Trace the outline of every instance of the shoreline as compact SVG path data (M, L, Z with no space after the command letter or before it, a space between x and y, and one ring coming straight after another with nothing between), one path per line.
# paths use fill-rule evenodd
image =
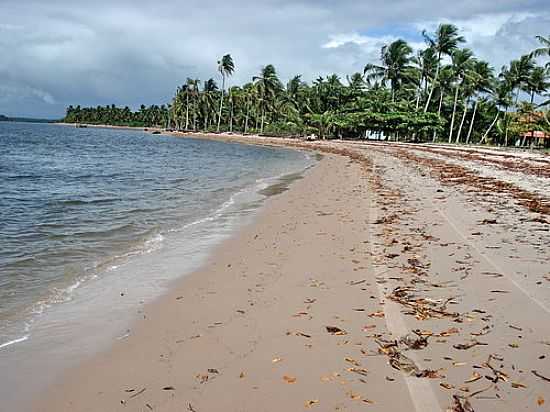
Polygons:
M18 386L29 376L26 393L34 393L46 379L40 377L32 378L33 366L38 365L38 371L47 360L52 362L52 373L56 373L73 365L90 354L105 349L105 337L121 339L139 314L125 307L140 308L143 303L156 300L158 288L161 296L184 276L204 265L204 256L209 256L219 243L238 232L241 226L250 224L264 200L272 195L285 190L290 181L296 178L295 174L305 172L315 161L313 156L305 152L290 153L285 150L253 150L256 153L278 153L282 166L271 169L263 167L255 174L264 178L249 180L249 184L235 193L210 214L171 234L164 233L160 241L164 243L163 252L147 253L122 264L116 262L100 276L107 279L91 282L78 280L67 287L71 296L63 294L64 304L54 301L44 315L35 315L41 319L33 328L29 342L23 343L19 337L8 342L13 344L2 353L2 364L6 369L15 371L14 375L6 374L3 381L4 406L17 405L18 394L9 390ZM70 354L66 359L61 359L55 347L64 347ZM96 336L90 330L101 326L102 320L106 330ZM95 302L112 303L112 308L103 310ZM88 325L92 328L71 324L77 319L81 319L83 325ZM287 163L286 157L300 159L295 163ZM226 151L233 152L242 149L226 146ZM154 267L155 273L148 276L147 271ZM40 353L40 359L33 360L36 353ZM94 309L98 309L95 315L89 315ZM200 147L212 145L197 143ZM184 241L192 238L189 245ZM85 286L77 289L77 284ZM66 328L63 321L68 321ZM247 152L252 150L243 148Z
M459 150L488 151L499 153L504 156L509 155L515 155L520 156L530 154L550 160L550 153L547 149L505 147L490 145L456 144L444 142L436 143L423 142L425 143L401 142L389 141L385 140L331 139L325 140L321 139L313 140L308 140L302 137L276 137L262 136L258 134L243 134L239 132L224 132L216 133L212 132L190 131L169 131L160 127L142 127L126 126L83 124L85 127L135 131L139 131L147 133L152 132L159 132L157 134L185 138L203 138L220 141L229 142L237 142L255 145L295 146L307 148L313 146L317 146L315 150L319 149L318 145L323 143L368 144L395 145L399 146L406 145L421 147L443 148ZM76 127L75 123L51 123L53 124L68 127Z

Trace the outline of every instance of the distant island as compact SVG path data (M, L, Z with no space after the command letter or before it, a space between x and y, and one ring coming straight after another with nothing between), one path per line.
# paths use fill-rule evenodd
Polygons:
M55 120L47 119L31 118L21 117L10 117L0 114L0 122L16 122L37 123L51 123L55 122Z

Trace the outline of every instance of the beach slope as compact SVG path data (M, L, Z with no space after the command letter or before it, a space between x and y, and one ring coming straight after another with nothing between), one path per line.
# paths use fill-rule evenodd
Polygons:
M147 306L125 339L71 371L34 404L37 411L296 411L300 410L445 411L488 411L545 410L550 402L548 374L550 367L550 289L548 216L545 207L546 193L525 186L518 192L511 186L488 185L486 179L445 158L415 153L403 146L316 143L312 147L329 153L287 191L269 200L255 223L221 246L204 268L183 279L162 300ZM456 178L448 177L451 165Z

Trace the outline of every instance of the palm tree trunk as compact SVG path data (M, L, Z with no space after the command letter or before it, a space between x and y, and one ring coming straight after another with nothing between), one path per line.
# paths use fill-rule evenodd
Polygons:
M245 121L244 130L244 134L246 134L247 133L249 117L249 109L250 107L248 103L246 109Z
M422 85L423 79L421 79L421 81L417 90L417 95L415 107L415 111L418 111L420 103L420 99L422 91Z
M233 104L231 90L230 88L229 92L229 96L230 108L230 122L229 129L231 133L233 130Z
M476 113L477 112L478 100L476 99L474 106L473 112L470 124L469 129L466 140L466 144L469 144L471 136L473 129Z
M443 99L443 89L441 89L440 92L440 96L438 108L438 116L442 115L441 114ZM437 134L435 130L433 131L432 142L435 142L437 137Z
M195 105L193 111L193 131L196 131L197 129L197 101L195 101ZM198 97L197 95L196 100Z
M186 123L185 128L186 132L188 130L189 122L189 90L187 90L186 93Z
M262 108L261 125L260 133L263 134L264 127L265 113L265 107L263 110Z
M219 113L218 118L217 131L219 134L220 130L221 120L223 105L223 101L225 86L225 76L222 71L222 87L220 101Z
M479 143L479 144L483 144L485 141L488 135L496 123L498 119L500 113L497 109L497 113L493 121L487 130L484 134L482 138Z
M505 136L505 146L509 145L508 144L508 106L506 106L505 111L504 118Z
M505 147L509 146L508 145L508 134L509 130L508 125L507 112L509 111L506 108L505 119ZM517 109L517 105L519 97L520 90L519 86L517 89L515 101L514 105L516 106L516 111Z
M459 128L455 142L457 145L460 141L460 139L467 112L468 104L469 104L469 100L468 99L465 103L464 111L463 114Z
M419 111L418 110L420 103L420 99L422 91L422 84L424 80L424 74L423 76L424 70L424 60L422 61L421 70L421 75L419 84L417 90L417 96L416 100L415 111Z
M456 113L456 109L458 100L458 95L460 86L458 84L455 89L455 95L453 109L451 120L449 135L449 141L447 142L451 143L452 142L452 138Z

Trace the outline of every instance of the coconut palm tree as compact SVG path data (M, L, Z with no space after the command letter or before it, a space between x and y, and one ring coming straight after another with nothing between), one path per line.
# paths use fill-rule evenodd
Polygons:
M190 97L195 91L194 89L196 84L195 83L194 79L188 77L186 80L186 84L185 84L184 88L186 103L186 113L185 130L189 130L189 115L190 101Z
M525 55L520 57L520 59L516 60L511 63L510 69L514 77L515 82L517 90L516 91L516 105L519 98L520 89L527 87L533 71L537 67L533 58L529 55Z
M222 77L222 87L221 91L219 111L218 118L217 131L220 132L221 118L222 114L224 94L225 88L225 83L226 77L231 76L233 73L235 68L233 60L230 54L225 54L218 62L218 70Z
M543 93L550 87L549 76L549 71L546 67L535 66L532 70L529 76L524 85L524 91L530 94L530 103L533 104L536 95L539 95Z
M437 29L434 35L430 35L424 30L422 34L429 47L433 48L437 55L437 60L436 71L424 109L427 113L439 75L441 66L441 60L444 55L450 56L459 45L460 43L464 43L465 41L464 37L460 35L457 27L451 24L440 24Z
M509 86L512 92L515 92L515 96L514 105L517 106L521 89L526 86L533 70L535 66L534 58L530 55L525 55L511 62L509 67L505 66L502 69L500 76ZM504 129L505 131L505 144L507 147L508 141L508 119L507 117L508 107L506 108Z
M218 89L217 85L214 79L211 78L203 83L203 88L202 92L199 97L199 104L203 122L203 127L204 131L207 131L210 122L213 116L215 120L215 94Z
M200 87L200 79L193 79L190 84L190 89L189 87L190 95L190 100L193 118L193 131L197 130L198 115L199 109Z
M326 100L329 110L337 110L341 106L344 92L344 87L339 78L336 74L332 74L326 78L325 90L326 94L325 96Z
M532 51L530 56L533 57L545 57L550 58L550 36L546 37L542 36L536 36L537 40L541 43L541 47L538 48ZM546 62L546 67L550 67L550 62Z
M249 121L251 109L252 111L255 107L255 103L258 99L258 89L254 83L248 83L243 86L244 101L245 109L245 116L244 131L243 129L244 134L247 134L248 130Z
M429 79L432 78L437 65L437 57L434 48L430 47L423 50L418 51L416 56L412 60L418 68L418 79L416 95L416 99L415 110L418 111L423 91L425 93L429 84Z
M492 91L491 95L493 103L496 109L496 114L492 122L480 140L480 144L483 144L486 140L489 134L497 122L500 116L501 111L504 107L504 121L506 124L507 118L506 120L507 112L509 107L512 103L512 90L511 86L509 82L502 78L502 72L499 76L500 80L496 83L496 87Z
M438 116L441 116L443 107L444 98L445 94L451 91L453 83L455 79L454 71L451 65L446 65L441 67L437 80L437 88L439 91ZM434 128L432 138L432 142L435 142L437 140L438 134Z
M458 100L460 90L464 85L470 69L473 63L473 52L469 49L456 49L452 54L452 67L455 77L455 94L452 114L449 135L449 143L451 143L454 130L454 125Z
M365 79L361 73L356 72L350 76L346 76L347 81L350 94L352 98L356 98L360 96L365 90L366 86Z
M491 66L487 62L478 60L474 62L470 77L471 85L473 90L475 102L474 103L473 111L468 132L466 139L466 145L470 142L479 102L479 97L476 98L477 95L490 93L493 89L495 80L493 70Z
M256 84L258 88L260 96L261 116L261 124L260 133L263 133L266 113L273 104L276 96L283 88L283 87L277 75L275 67L269 64L263 67L259 76L254 76L253 80Z
M402 85L404 81L411 80L411 59L412 49L405 40L399 39L388 45L383 46L381 50L381 65L371 64L367 64L364 69L364 73L368 81L375 80L380 80L384 86L389 81L392 95L392 101L395 101L395 94Z

